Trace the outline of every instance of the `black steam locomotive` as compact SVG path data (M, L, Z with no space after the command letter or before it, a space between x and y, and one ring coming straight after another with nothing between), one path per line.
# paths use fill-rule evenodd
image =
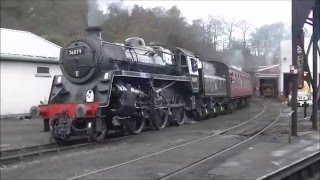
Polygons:
M192 52L178 47L170 50L160 45L154 44L147 46L142 38L129 38L122 44L105 42L101 38L101 27L91 27L87 29L88 36L72 42L61 50L60 65L63 75L54 76L48 105L40 105L31 109L32 116L39 115L49 122L52 135L56 140L67 140L74 136L86 136L95 141L103 141L109 129L124 129L133 134L140 133L146 125L157 130L164 128L169 124L180 126L184 124L186 114L197 120L206 118L210 115L216 115L222 112L230 112L237 107L246 105L252 93L249 75L218 62L208 62L200 61L199 56ZM234 96L233 91L239 93Z

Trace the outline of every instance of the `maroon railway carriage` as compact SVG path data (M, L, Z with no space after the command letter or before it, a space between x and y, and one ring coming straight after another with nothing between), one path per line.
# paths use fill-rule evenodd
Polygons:
M216 65L215 66L217 71L217 75L221 76L226 78L226 82L227 86L226 85L227 95L230 99L230 101L235 102L239 105L240 103L240 105L243 103L247 104L253 93L251 76L249 74L231 67L223 63L215 61L211 62Z

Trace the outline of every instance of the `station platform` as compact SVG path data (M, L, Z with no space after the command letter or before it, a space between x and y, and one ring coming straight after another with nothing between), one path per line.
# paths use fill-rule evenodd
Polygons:
M237 148L227 154L219 160L219 163L210 163L204 166L209 167L204 176L216 179L257 179L262 178L273 172L299 161L315 153L320 153L320 119L318 119L318 130L311 129L312 123L308 117L304 119L303 112L303 108L298 108L298 136L293 136L289 137L290 129L287 121L292 119L291 118L282 120L270 128L249 145L247 144L242 147ZM307 114L311 116L311 108L309 108ZM196 177L197 175L192 176Z
M298 136L293 138L290 144L288 142L288 138L284 135L276 139L276 137L273 142L271 140L267 141L260 139L260 141L245 149L236 155L229 158L225 159L225 161L218 166L208 171L208 175L215 178L220 179L258 179L267 175L272 172L279 170L281 168L288 166L317 152L319 152L320 147L319 142L320 140L318 131L306 131L304 132L300 132Z

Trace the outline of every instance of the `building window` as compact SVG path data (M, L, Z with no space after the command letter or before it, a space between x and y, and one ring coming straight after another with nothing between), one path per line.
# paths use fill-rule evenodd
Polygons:
M36 76L39 77L51 77L50 72L50 67L46 66L37 66L36 71Z

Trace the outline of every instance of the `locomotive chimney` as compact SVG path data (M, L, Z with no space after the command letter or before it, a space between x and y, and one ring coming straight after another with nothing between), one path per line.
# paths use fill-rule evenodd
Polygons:
M93 38L97 38L101 40L102 40L101 35L102 28L99 26L90 26L92 27L88 27L86 30L86 31L88 35L89 36Z

